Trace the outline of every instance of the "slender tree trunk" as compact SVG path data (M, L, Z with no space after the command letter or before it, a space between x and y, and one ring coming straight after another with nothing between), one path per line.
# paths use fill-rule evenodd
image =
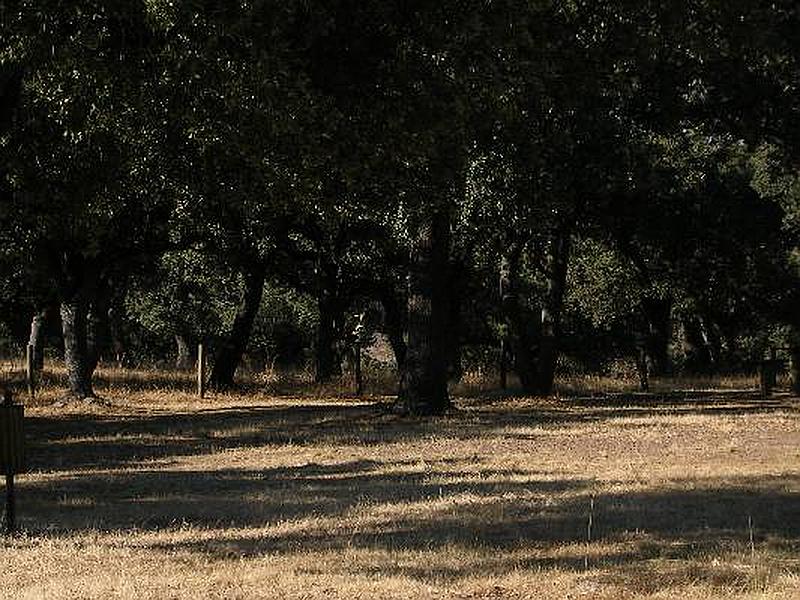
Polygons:
M180 333L176 333L174 337L177 353L175 364L175 368L179 370L188 370L192 368L193 364L193 357L192 346L187 335Z
M686 360L685 361L685 371L691 374L706 374L711 372L714 359L714 355L708 341L708 336L704 334L702 322L696 317L692 316L685 316L682 321L683 327Z
M44 366L44 341L45 325L47 313L46 308L33 315L30 332L29 343L33 348L33 362L34 368L38 371L42 371Z
M636 363L636 368L639 381L639 389L643 392L649 392L649 371L647 341L647 336L643 334L637 334L634 342L636 355L635 357Z
M356 341L354 352L354 372L355 394L359 397L363 395L363 385L362 362L362 350L360 341Z
M509 332L509 327L508 316L506 312L508 302L507 297L510 287L510 262L507 255L502 255L500 261L499 269L498 286L500 305L500 313L501 327L499 345L499 385L502 390L507 390L507 344Z
M315 349L315 382L320 383L328 382L342 375L341 366L341 357L337 349L337 341L340 336L341 322L343 318L341 304L334 294L326 290L318 301L319 319Z
M551 242L551 248L548 258L548 268L547 291L541 315L541 333L536 392L541 395L550 395L552 392L558 355L558 347L561 330L561 316L565 294L569 258L571 242L569 231L565 230L558 233Z
M517 246L513 248L504 259L501 276L504 280L504 291L501 304L507 332L508 347L512 351L514 370L518 376L523 392L533 394L538 393L538 343L540 336L538 318L523 305L521 298L520 265L522 258L522 247Z
M88 354L87 339L88 317L87 302L79 293L73 297L61 302L60 311L63 331L65 364L68 376L69 392L71 396L81 399L95 397L92 385L93 366Z
M450 405L447 387L448 349L447 337L457 333L448 330L450 312L448 304L449 293L447 289L450 241L450 216L446 210L439 209L425 216L414 235L409 278L408 309L408 340L404 367L402 371L398 399L405 412L416 415L434 415L444 413Z
M700 332L709 356L710 366L710 370L714 371L719 368L722 357L721 338L712 320L707 316L701 313L700 318Z
M800 394L800 328L791 325L789 336L790 373L791 381L791 388L793 393Z
M241 302L234 319L230 333L219 345L214 355L214 363L210 377L209 384L212 389L223 390L233 387L235 373L241 361L247 346L261 301L266 275L266 269L261 264L253 264L243 272L244 280L244 291Z

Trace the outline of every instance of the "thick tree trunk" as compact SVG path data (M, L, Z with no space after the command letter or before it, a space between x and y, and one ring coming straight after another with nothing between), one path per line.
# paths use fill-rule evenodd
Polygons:
M177 354L175 364L175 368L179 370L190 370L193 366L193 355L192 346L189 340L188 336L177 332L174 336Z
M89 312L98 295L100 277L96 262L76 252L62 254L52 261L59 266L58 288L60 299L60 311L64 344L64 356L68 379L69 395L79 399L91 398L95 396L92 384L92 379L96 364L91 328Z
M548 259L548 273L546 297L541 315L541 333L536 392L541 395L550 395L552 392L558 355L558 348L561 331L561 316L564 300L571 242L569 232L565 230L560 232L553 238Z
M343 315L340 302L334 295L328 292L324 292L318 301L319 319L315 349L315 382L320 383L325 383L341 376L341 357L337 349L337 345L341 332L341 323L343 319Z
M88 317L87 302L79 293L72 298L62 301L60 309L64 342L64 355L70 395L80 399L95 397L92 385L93 363L89 356L87 341Z
M647 346L647 352L650 374L657 376L671 373L671 363L668 350L671 337L671 320L672 298L663 298L645 297L642 302L642 308L649 327Z
M230 334L219 345L214 355L214 362L209 382L211 388L221 390L233 387L235 373L244 355L261 301L266 274L265 268L259 264L254 264L243 272L244 280L244 290L243 297L234 319Z
M45 309L33 315L30 332L29 343L33 348L33 366L38 371L42 371L44 366L44 338L47 310Z
M447 386L448 374L448 336L457 334L448 330L450 311L448 304L450 293L447 289L450 241L450 216L446 210L440 209L424 217L414 236L409 277L408 310L407 316L408 338L404 368L401 373L400 387L398 401L405 412L416 415L434 415L444 413L450 405Z

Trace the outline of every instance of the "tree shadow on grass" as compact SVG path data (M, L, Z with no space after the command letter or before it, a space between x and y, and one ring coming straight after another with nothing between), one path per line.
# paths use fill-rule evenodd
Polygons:
M590 498L594 506L592 539L604 549L592 555L591 564L607 572L607 577L630 578L655 560L692 569L688 562L720 553L747 554L751 526L755 546L767 544L796 556L800 548L800 476L673 481L667 489L594 494L592 481L519 470L475 469L468 459L455 458L432 462L433 471L418 471L414 462L365 460L262 469L222 469L210 471L155 470L127 471L31 482L23 486L25 501L23 524L30 532L49 530L50 535L67 535L80 530L126 531L131 529L156 531L185 523L216 534L191 538L154 538L136 543L165 552L197 552L213 559L320 552L377 551L378 570L428 581L469 578L477 572L500 575L518 570L564 569L575 571L583 568ZM399 562L386 558L399 551L430 553L430 559ZM465 555L464 561L443 560L436 552L454 550ZM719 569L707 572L709 580L721 575Z
M26 436L30 469L46 471L67 471L79 469L107 469L149 461L208 454L242 447L307 446L323 444L368 446L432 438L473 439L482 435L513 435L503 430L510 427L529 426L556 428L591 422L609 421L620 418L659 415L742 415L769 412L798 412L800 407L794 397L784 395L765 400L754 394L721 393L690 398L629 396L613 399L571 399L513 406L469 400L457 402L461 409L444 418L432 419L403 418L391 413L385 403L343 403L229 407L178 413L118 414L72 414L61 416L31 416L26 419Z
M188 540L140 542L163 550L201 553L216 558L350 549L431 552L430 566L419 560L403 565L387 559L377 566L384 573L395 573L426 580L468 578L477 571L500 574L522 569L582 569L590 498L594 497L593 539L618 547L592 557L592 565L610 569L617 578L629 577L650 560L692 561L710 552L746 549L752 524L755 544L775 544L796 555L800 547L800 478L796 476L677 481L662 489L593 495L594 482L563 473L507 469L484 469L467 457L450 457L419 465L419 459L353 460L258 469L181 470L169 460L247 447L368 445L443 438L506 437L508 426L524 424L555 428L634 415L679 411L719 414L721 408L747 415L753 398L712 396L700 399L669 398L656 404L616 405L569 402L524 405L513 409L462 402L462 410L441 420L402 419L372 404L236 407L179 414L117 415L79 415L31 418L27 428L32 467L49 474L19 481L20 515L24 529L68 536L83 529L156 531L186 522L202 529L234 532ZM470 554L462 561L445 561L435 555L451 546ZM776 398L770 411L796 410L793 398ZM149 469L142 461L158 459Z
M139 464L143 461L208 454L242 447L307 446L324 444L368 446L429 438L471 439L510 424L529 423L554 426L594 419L594 415L564 410L533 409L508 413L485 413L472 411L438 419L401 418L391 413L384 404L331 404L327 405L273 406L252 406L202 410L193 412L149 415L121 415L73 414L61 417L32 416L26 419L26 435L31 470L58 471L81 469L104 469Z
M343 517L353 508L435 501L466 495L480 503L511 495L558 495L585 487L590 482L576 479L554 480L520 470L470 469L466 479L468 459L434 460L424 468L439 467L436 471L420 470L419 460L387 461L361 460L330 464L315 464L261 469L165 470L116 471L27 482L23 486L29 519L35 527L36 515L45 515L53 521L39 526L65 532L86 529L123 530L134 528L155 530L184 522L202 526L259 527L280 522L306 518Z
M257 533L218 539L154 543L161 550L198 552L218 559L316 551L377 550L375 568L384 574L409 576L426 582L467 579L481 573L497 576L522 570L536 572L553 568L572 571L583 570L586 558L586 530L590 496L594 501L593 541L599 541L606 550L591 555L591 566L606 572L605 577L627 582L649 569L654 570L647 587L652 593L675 584L674 577L659 577L659 569L650 566L656 561L667 561L676 573L684 571L684 582L706 580L713 585L737 584L747 575L725 566L700 568L710 557L725 553L748 557L748 516L753 524L754 544L759 547L767 543L795 555L800 548L800 497L787 489L784 480L761 478L730 482L704 481L702 490L682 488L589 496L589 482L576 480L543 484L532 479L525 487L530 496L510 502L501 490L493 488L448 487L443 498L426 512L401 511L388 518L365 525L356 520L355 525L308 527L300 530ZM424 500L433 489L422 487L419 494L408 490L410 483L382 481L402 500ZM428 552L428 560L398 561L380 558L399 551ZM457 561L439 558L436 552L454 550L465 558ZM468 492L472 501L459 501L458 493ZM800 478L794 477L790 482L795 490L800 489ZM364 563L352 566L355 573L363 569ZM800 574L797 563L788 569ZM395 501L391 494L384 502Z

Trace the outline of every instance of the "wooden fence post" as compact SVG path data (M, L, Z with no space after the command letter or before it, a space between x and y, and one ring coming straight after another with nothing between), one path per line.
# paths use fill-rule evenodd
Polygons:
M356 396L361 397L363 394L362 360L362 350L360 341L357 341L355 347L355 356L354 363L355 369L355 390Z
M30 398L33 399L35 394L36 380L35 382L36 368L34 363L35 353L35 348L33 344L28 344L26 348L26 379L28 391Z
M204 398L205 392L205 352L204 345L202 343L198 344L197 363L197 393L199 398Z

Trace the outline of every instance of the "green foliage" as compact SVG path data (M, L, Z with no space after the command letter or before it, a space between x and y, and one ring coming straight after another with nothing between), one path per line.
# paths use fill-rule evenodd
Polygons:
M637 279L633 266L612 248L595 240L587 238L575 241L568 277L568 293L564 304L567 310L588 320L594 328L601 330L609 330L616 324L633 318L641 300L643 291Z
M648 302L674 305L673 318L696 322L725 339L732 355L779 323L797 322L797 235L800 230L797 10L791 3L704 0L692 8L677 2L631 1L439 3L187 2L24 2L4 6L0 74L4 110L0 135L0 308L4 314L85 292L87 304L100 304L98 290L124 298L128 325L139 328L143 346L174 335L216 341L224 339L241 308L244 274L267 271L267 282L248 352L262 363L297 364L316 343L317 305L326 299L344 339L344 316L370 302L402 301L418 235L432 214L445 214L451 225L451 295L465 295L454 336L488 357L487 346L510 333L495 290L500 256L519 255L519 302L533 331L547 298L549 246L557 235L575 238L564 319L568 351L612 355L632 352L632 333L644 329Z
M248 347L248 355L262 364L271 367L288 367L304 365L308 358L307 351L313 344L318 317L314 300L308 296L287 288L268 284L265 288L260 308Z
M237 277L224 265L195 250L164 253L154 275L141 282L140 286L133 287L127 295L125 303L127 312L144 328L157 335L171 338L175 335L180 335L192 340L214 339L222 335L232 320L238 301L240 283Z

